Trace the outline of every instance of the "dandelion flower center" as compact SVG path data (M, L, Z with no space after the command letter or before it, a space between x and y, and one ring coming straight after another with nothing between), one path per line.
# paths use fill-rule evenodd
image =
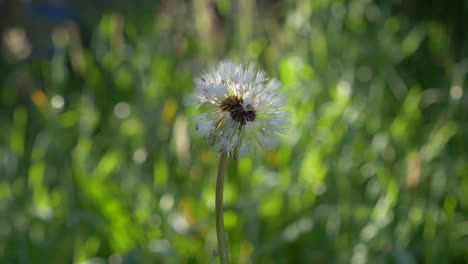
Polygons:
M243 126L248 122L255 121L257 115L255 109L249 104L244 109L243 102L243 98L238 96L233 95L226 98L220 103L220 107L221 111L225 111L229 113L232 119L240 123L241 126Z

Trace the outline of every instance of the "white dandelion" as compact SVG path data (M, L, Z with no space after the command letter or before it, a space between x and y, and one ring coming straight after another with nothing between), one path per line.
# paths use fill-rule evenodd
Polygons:
M244 157L256 150L257 146L261 146L266 149L273 149L277 144L277 133L282 132L286 126L287 112L283 110L285 99L279 92L281 85L277 80L267 78L263 71L255 71L252 66L245 67L225 60L195 80L196 89L191 99L192 103L196 106L203 109L201 114L195 116L195 128L203 139L207 140L216 147L220 154L216 184L215 207L217 240L218 244L218 252L221 264L229 264L228 249L224 230L223 209L223 187L225 163L228 157Z
M287 112L282 109L286 98L278 93L282 83L274 79L269 79L263 71L255 71L253 66L243 66L227 61L223 61L195 80L196 89L191 99L194 105L203 109L203 113L194 116L195 128L201 137L207 140L216 147L219 152L231 157L244 157L255 151L258 145L266 149L273 149L277 144L277 134L284 131L287 119Z

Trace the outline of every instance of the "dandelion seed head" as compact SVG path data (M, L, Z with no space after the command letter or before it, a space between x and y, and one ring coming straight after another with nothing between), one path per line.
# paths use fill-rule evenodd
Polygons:
M227 61L223 61L195 80L196 89L191 98L191 104L204 109L202 113L194 116L195 129L201 137L216 147L219 152L225 153L230 157L244 157L256 151L258 145L266 149L273 149L277 144L277 132L283 132L287 122L287 112L282 109L286 100L284 96L279 93L282 84L274 79L269 79L263 71L256 71L252 65L244 66Z

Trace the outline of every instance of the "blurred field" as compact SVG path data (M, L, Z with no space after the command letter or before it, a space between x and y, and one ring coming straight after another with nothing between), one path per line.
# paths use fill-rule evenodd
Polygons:
M214 211L214 187L218 154L196 136L190 123L190 115L196 110L185 105L186 98L193 90L193 79L222 58L244 63L252 62L282 82L291 115L290 128L278 150L247 159L229 161L225 195L225 222L232 263L468 263L468 103L467 84L468 62L468 4L463 1L378 1L364 0L188 1L140 1L139 5L124 1L86 5L82 2L63 1L61 6L47 4L34 6L16 1L1 1L2 54L0 58L0 263L219 263L212 253L216 246Z

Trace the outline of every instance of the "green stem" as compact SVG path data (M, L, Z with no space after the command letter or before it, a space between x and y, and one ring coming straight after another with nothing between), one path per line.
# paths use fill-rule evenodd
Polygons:
M223 207L223 194L224 178L225 164L227 157L226 153L221 153L218 167L218 171L216 185L215 207L216 223L216 227L218 246L218 252L220 259L220 264L229 264L228 252L227 245L224 228Z

